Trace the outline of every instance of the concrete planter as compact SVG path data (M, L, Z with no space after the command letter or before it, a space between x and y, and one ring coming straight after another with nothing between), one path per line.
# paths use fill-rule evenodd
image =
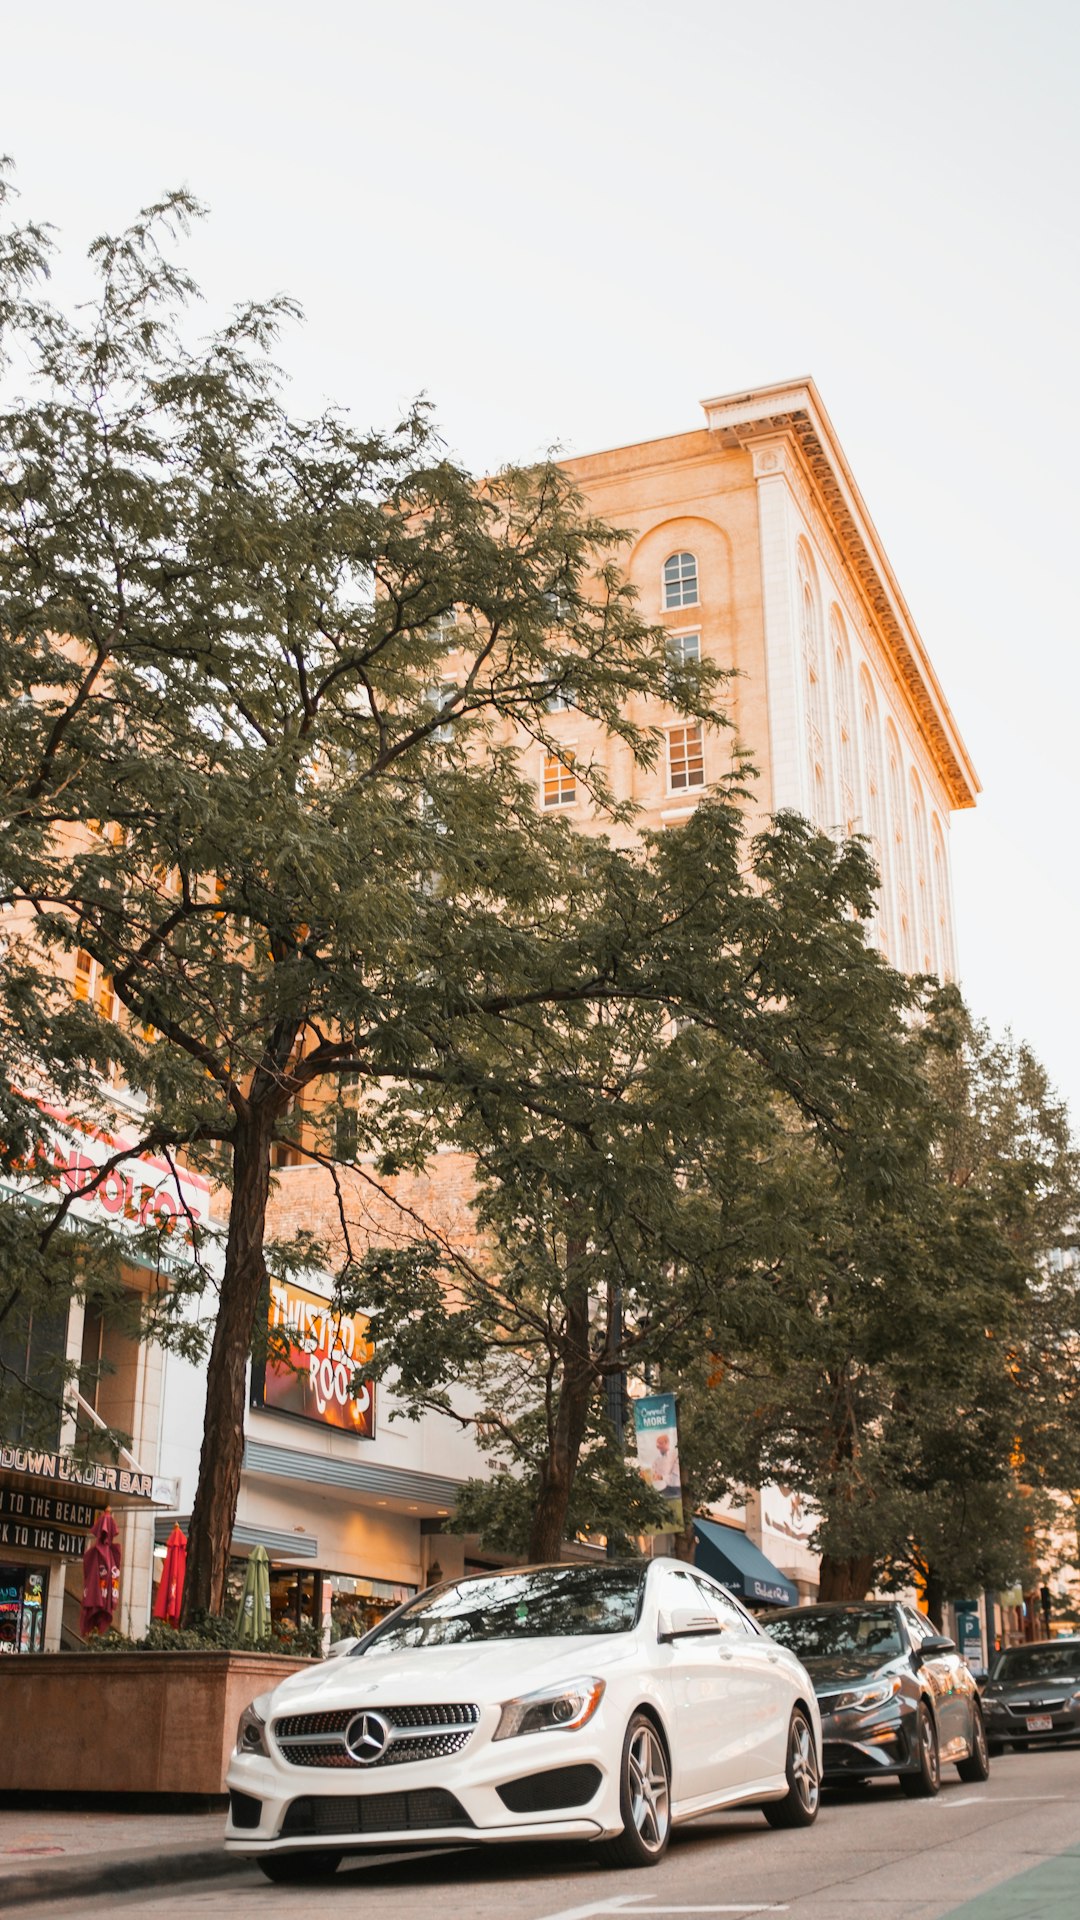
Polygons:
M240 1711L249 1701L309 1662L279 1655L221 1651L58 1653L0 1660L0 1791L194 1794L221 1795Z

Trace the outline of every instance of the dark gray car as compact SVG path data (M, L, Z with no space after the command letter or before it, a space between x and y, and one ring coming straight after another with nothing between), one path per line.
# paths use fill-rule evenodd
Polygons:
M983 1696L990 1752L999 1751L1007 1744L1019 1748L1080 1738L1080 1636L1029 1643L1002 1651L995 1656Z
M907 1794L926 1797L939 1791L942 1764L955 1764L963 1781L984 1781L989 1773L988 1741L977 1684L951 1640L939 1635L928 1620L901 1602L825 1604L784 1610L762 1617L767 1632L798 1656L812 1679L822 1718L824 1778L827 1783L895 1775Z

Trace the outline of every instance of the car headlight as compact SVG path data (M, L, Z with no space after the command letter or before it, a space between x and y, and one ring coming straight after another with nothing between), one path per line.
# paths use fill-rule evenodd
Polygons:
M258 1697L244 1709L239 1718L236 1741L236 1752L242 1754L258 1754L269 1757L269 1749L265 1738L267 1716L271 1696L269 1693Z
M605 1681L594 1677L585 1677L511 1699L502 1705L499 1724L493 1737L497 1740L548 1730L573 1731L582 1728L595 1713L605 1689Z
M832 1701L830 1712L862 1712L883 1705L901 1691L902 1682L897 1675L890 1679L873 1683L863 1688L842 1693Z

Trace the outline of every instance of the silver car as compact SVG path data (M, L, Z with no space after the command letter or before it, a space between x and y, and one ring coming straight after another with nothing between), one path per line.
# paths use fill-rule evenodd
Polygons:
M1007 1745L1018 1748L1080 1738L1080 1636L1029 1643L996 1654L982 1695L991 1754Z

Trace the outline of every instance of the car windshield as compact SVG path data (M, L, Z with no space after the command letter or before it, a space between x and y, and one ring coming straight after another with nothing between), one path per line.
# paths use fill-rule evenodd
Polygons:
M802 1658L856 1656L885 1660L900 1655L903 1647L895 1616L891 1608L869 1608L852 1607L819 1611L807 1609L763 1621L770 1636Z
M1080 1642L1043 1646L1033 1645L1007 1650L997 1656L990 1676L993 1680L1007 1684L1045 1679L1054 1680L1074 1679L1080 1676Z
M642 1565L554 1566L468 1579L424 1593L389 1620L364 1643L363 1652L450 1645L495 1640L609 1634L630 1630L636 1622L646 1567Z

